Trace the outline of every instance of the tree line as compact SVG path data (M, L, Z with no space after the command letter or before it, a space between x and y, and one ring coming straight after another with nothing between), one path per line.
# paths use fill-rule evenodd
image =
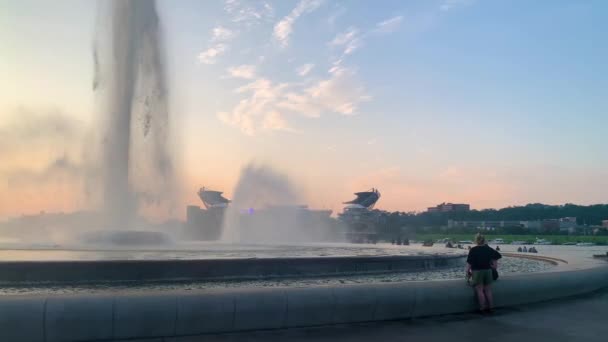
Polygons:
M529 221L551 219L557 219L565 217L576 217L578 225L601 225L602 220L608 220L608 204L597 204L586 206L573 204L557 205L549 205L538 203L534 203L523 206L513 206L500 209L490 209L474 210L458 212L434 213L423 212L419 213L411 212L383 212L380 226L381 230L393 231L404 227L417 228L447 226L448 220L465 221Z

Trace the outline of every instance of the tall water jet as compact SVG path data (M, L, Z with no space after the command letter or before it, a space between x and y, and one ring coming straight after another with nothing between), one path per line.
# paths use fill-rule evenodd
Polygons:
M93 54L95 71L93 88L101 102L102 147L100 152L101 168L102 206L107 220L106 225L116 228L129 226L142 204L160 203L172 190L173 170L168 150L169 119L167 86L163 56L162 35L155 1L140 0L100 2Z

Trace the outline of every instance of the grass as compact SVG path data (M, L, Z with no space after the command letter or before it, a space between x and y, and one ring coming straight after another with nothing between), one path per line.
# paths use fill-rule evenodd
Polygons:
M576 243L581 242L591 242L600 245L608 245L608 236L593 236L571 235L508 235L500 234L494 235L486 234L486 240L490 241L500 237L507 243L514 241L523 241L530 245L537 239L535 238L544 239L550 241L554 244L560 245L567 242L572 242ZM416 234L415 240L420 241L430 240L435 241L439 239L447 238L451 239L455 242L467 240L474 240L474 234L451 234L447 233L445 234Z

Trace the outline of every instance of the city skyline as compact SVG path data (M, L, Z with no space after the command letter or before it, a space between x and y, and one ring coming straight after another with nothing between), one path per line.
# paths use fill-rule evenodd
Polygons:
M184 216L186 203L200 205L196 192L203 186L223 191L230 199L241 168L253 161L270 166L288 175L310 207L338 211L354 192L377 187L383 195L377 206L385 210L422 211L441 202L468 203L475 209L535 203L607 203L608 159L603 131L608 124L608 64L608 49L601 34L608 31L608 5L601 1L504 2L463 0L412 1L387 1L377 8L360 2L302 1L158 1L165 36L170 88L173 144L179 182L178 215ZM0 62L0 154L0 218L30 213L88 209L85 173L91 172L86 161L93 144L91 137L99 107L92 90L93 68L91 49L96 19L96 3L67 0L52 2L2 0L0 40L4 45Z

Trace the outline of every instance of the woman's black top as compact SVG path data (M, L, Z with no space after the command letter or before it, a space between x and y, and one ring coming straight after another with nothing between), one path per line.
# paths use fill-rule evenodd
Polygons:
M487 245L481 246L476 246L472 248L469 252L467 259L467 263L471 265L471 270L483 270L491 268L491 263L493 260L497 260L501 258L501 254Z

